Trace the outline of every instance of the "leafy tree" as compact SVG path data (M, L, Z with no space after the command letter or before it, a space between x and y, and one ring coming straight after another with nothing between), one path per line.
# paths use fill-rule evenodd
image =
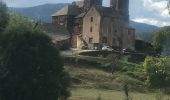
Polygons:
M137 33L137 36L141 38L143 40L147 42L151 42L152 41L153 33L147 32L143 32L141 33Z
M159 50L160 51L161 51L167 47L168 47L168 45L170 41L170 30L166 30L162 29L163 30L159 30L154 33L153 42L152 43L155 49Z
M169 83L170 76L169 73L170 70L169 67L170 62L169 64L170 59L164 58L160 58L148 57L145 59L144 66L144 70L146 73L148 77L147 76L147 81L146 81L149 86L152 87L159 87L157 88L168 85Z
M7 10L7 7L5 3L1 0L0 1L0 32L2 32L4 30L8 23L9 17Z
M61 58L57 49L51 41L51 39L46 35L42 32L33 28L33 24L24 18L21 17L21 16L15 15L11 18L10 23L6 30L2 35L0 38L1 54L1 64L0 69L5 69L5 72L1 73L3 77L0 77L0 98L2 98L2 100L59 100L59 98L63 100L65 100L69 95L68 86L69 88L69 76L65 71L64 73L63 63Z

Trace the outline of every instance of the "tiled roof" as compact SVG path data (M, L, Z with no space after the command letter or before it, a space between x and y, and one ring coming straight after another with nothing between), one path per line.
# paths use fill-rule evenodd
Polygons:
M76 16L75 18L81 18L85 16L87 14L85 13L86 12L82 13Z
M80 11L79 10L77 6L75 5L68 5L64 7L57 12L52 15L52 16L56 16L69 15L78 15Z

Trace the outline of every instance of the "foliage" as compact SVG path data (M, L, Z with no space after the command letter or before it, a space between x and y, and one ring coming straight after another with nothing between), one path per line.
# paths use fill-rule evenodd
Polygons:
M162 50L169 46L170 38L170 30L159 30L155 32L154 35L153 39L153 43L152 43L155 49L163 51Z
M159 90L157 94L156 92L155 99L158 100L164 100L165 99L165 95Z
M0 95L3 100L58 100L60 97L64 100L69 96L69 90L68 92L69 82L69 76L65 71L64 73L63 63L61 58L59 54L59 52L52 42L50 38L42 32L33 28L33 24L26 19L18 15L13 15L11 19L10 20L9 24L5 31L0 38L1 54L1 69L5 67L6 71L2 78L0 80Z
M7 31L4 33L12 33L13 31L14 29L15 31L15 33L23 33L36 31L32 28L34 28L34 23L33 23L27 19L27 18L13 12L11 12L10 15L9 23L8 26L7 26L5 31Z
M0 0L0 32L2 32L4 30L8 23L9 17L6 5L3 1Z
M100 94L97 98L97 100L102 100L101 97L101 96Z
M152 87L159 87L157 88L168 85L170 81L170 77L169 73L170 69L169 66L170 62L169 64L170 59L166 58L160 58L148 57L145 59L144 66L144 70L146 73L148 77L147 76L147 81L146 81L149 86Z
M143 40L147 42L151 42L152 41L153 33L151 32L140 32L142 33L138 33L137 36Z
M135 43L135 49L136 51L150 54L155 52L155 51L152 45L151 44L151 43L143 41L144 40L136 40ZM138 56L138 58L139 58L139 57Z

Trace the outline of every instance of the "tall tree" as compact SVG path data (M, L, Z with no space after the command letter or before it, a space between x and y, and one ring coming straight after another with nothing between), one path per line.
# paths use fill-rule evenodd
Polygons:
M7 7L5 3L1 0L0 1L0 32L2 32L5 28L7 25L9 18L8 12L7 11Z
M170 46L169 42L170 44L170 30L166 29L168 30L164 29L160 29L162 30L159 30L154 33L153 42L152 43L155 49L159 50L159 52L163 50L168 49L169 45Z
M8 26L5 31L0 38L1 54L1 64L0 68L5 70L7 72L0 73L4 77L0 77L0 99L5 100L59 100L60 97L64 100L69 96L68 85L69 87L69 75L65 72L64 71L62 60L59 54L59 52L52 42L50 38L42 32L33 28L33 24L20 16L14 15L13 15L10 21Z

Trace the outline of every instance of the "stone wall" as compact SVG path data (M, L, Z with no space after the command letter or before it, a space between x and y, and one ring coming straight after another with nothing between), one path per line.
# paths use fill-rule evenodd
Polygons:
M105 44L103 40L103 39L101 41L102 44L105 45L112 47L121 47L121 39L120 41L121 35L122 35L120 30L119 27L119 23L118 19L109 17L104 17L102 21L102 25L101 38L105 38L107 38L107 42Z
M83 20L83 39L89 44L100 43L100 35L99 37L100 33L100 29L101 17L97 10L96 11L95 7L92 7L85 16Z

